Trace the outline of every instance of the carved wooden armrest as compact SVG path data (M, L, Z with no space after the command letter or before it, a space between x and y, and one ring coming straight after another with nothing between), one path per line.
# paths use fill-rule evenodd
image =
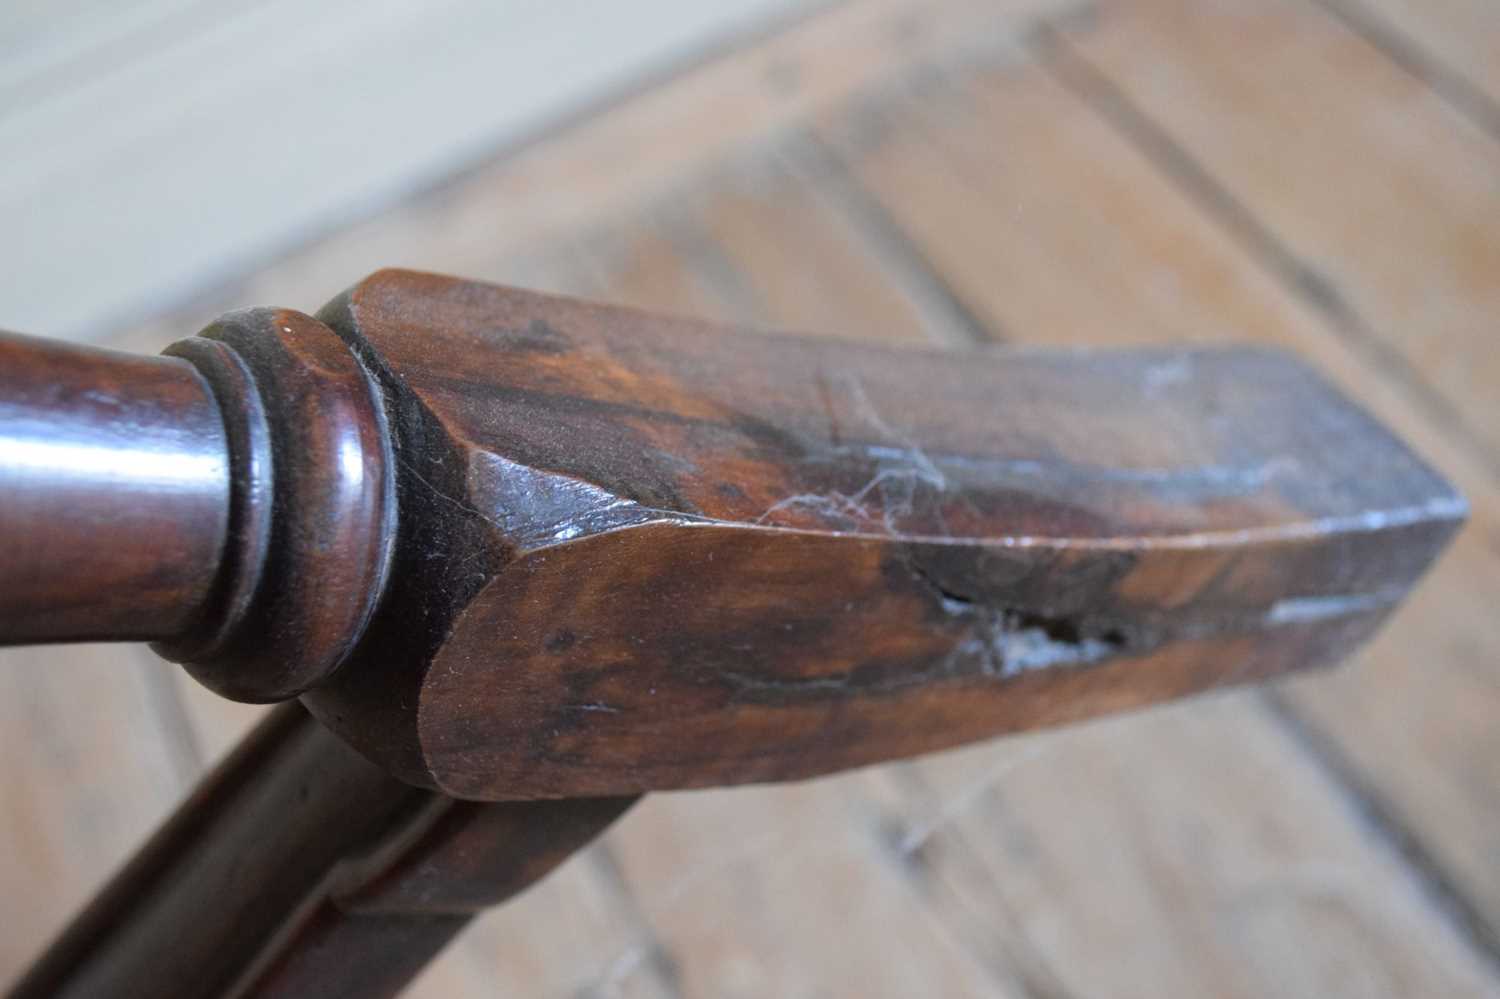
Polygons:
M730 336L710 325L425 274L387 270L365 280L312 317L284 309L232 313L154 360L12 336L0 339L0 538L11 552L0 578L0 642L145 639L222 695L248 700L302 700L277 715L199 794L31 975L23 994L83 993L167 966L200 970L201 994L294 994L311 987L366 996L397 987L478 908L509 896L583 844L644 791L798 779L1138 706L1339 659L1369 636L1432 562L1466 514L1456 492L1378 424L1292 357L1264 350L992 351L959 355L770 336ZM253 860L270 889L252 899L224 880ZM217 895L234 903L213 919L194 919Z

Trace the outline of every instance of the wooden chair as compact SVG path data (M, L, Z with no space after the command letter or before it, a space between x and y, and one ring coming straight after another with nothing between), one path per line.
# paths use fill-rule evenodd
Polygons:
M392 995L478 911L509 899L581 848L647 791L794 780L1139 706L1339 659L1368 637L1438 555L1467 513L1455 491L1381 427L1294 358L1267 350L1001 351L965 356L779 337L730 335L706 324L425 274L382 271L311 316L276 308L233 313L153 359L6 334L0 346L0 642L147 641L221 695L251 702L286 701L196 792L38 962L16 995Z

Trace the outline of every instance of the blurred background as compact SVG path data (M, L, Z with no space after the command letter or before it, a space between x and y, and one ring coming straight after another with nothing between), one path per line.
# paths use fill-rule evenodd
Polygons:
M1113 346L1168 341L1260 340L1297 350L1399 432L1468 494L1473 522L1377 642L1343 670L799 786L652 796L595 846L512 905L483 917L412 988L417 996L717 997L1500 996L1500 229L1500 7L1491 0L844 0L385 2L257 0L10 0L0 13L0 327L155 351L232 307L279 304L310 311L377 266L404 265L753 325L971 349L992 342ZM11 978L259 713L217 700L142 649L79 648L8 651L0 662L0 982Z

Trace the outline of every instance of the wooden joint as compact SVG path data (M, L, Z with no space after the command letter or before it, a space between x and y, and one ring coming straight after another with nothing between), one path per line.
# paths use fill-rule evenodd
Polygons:
M229 534L212 600L191 632L155 646L164 657L182 663L198 680L225 697L252 702L287 700L330 677L359 639L383 591L395 535L396 505L391 445L379 392L351 350L324 324L293 310L256 309L228 314L193 338L174 345L166 352L194 363L209 383L224 418L232 472Z

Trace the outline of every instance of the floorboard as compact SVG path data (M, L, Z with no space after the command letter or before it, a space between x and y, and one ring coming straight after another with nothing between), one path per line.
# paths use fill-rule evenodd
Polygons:
M1319 0L1326 8L1383 50L1391 59L1422 78L1495 134L1500 134L1500 8L1488 0Z
M1491 403L1500 381L1500 356L1493 350L1494 318L1500 311L1500 225L1500 142L1361 37L1314 6L1265 0L1209 4L1165 1L1112 4L1101 10L1097 24L1076 36L1077 51L1146 116L1192 156L1302 271L1303 294L1357 340L1369 339L1393 358L1393 375L1425 382L1461 431L1472 432L1492 455L1500 446L1500 412Z
M1500 496L1486 466L1453 441L1404 381L1392 379L1246 250L1238 236L1108 115L1053 75L1003 70L954 83L954 93L931 94L892 116L874 147L850 146L839 122L829 129L857 171L975 312L1014 332L1031 331L1050 342L1090 344L1241 338L1276 343L1309 356L1459 480L1474 505L1474 524L1409 607L1352 670L1290 686L1287 697L1328 731L1392 813L1450 865L1469 905L1493 918L1493 832L1500 820L1493 719L1499 707L1490 650L1500 638L1492 617L1479 610L1500 573L1493 539L1500 537Z

